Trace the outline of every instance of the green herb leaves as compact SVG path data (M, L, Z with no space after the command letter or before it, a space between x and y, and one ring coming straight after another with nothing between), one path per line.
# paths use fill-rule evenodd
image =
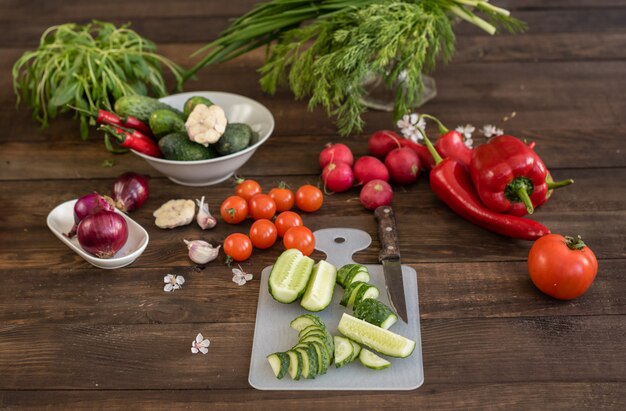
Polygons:
M179 88L182 84L182 69L166 58L157 54L155 45L124 25L118 28L110 23L94 21L86 25L66 24L49 28L42 36L37 50L27 52L12 66L13 84L18 100L33 108L33 118L44 127L61 112L67 111L70 106L80 109L76 114L80 119L80 133L83 138L87 138L89 113L96 113L99 107L111 111L111 101L125 95L152 93L157 96L164 96L167 92L162 72L163 64L173 73Z

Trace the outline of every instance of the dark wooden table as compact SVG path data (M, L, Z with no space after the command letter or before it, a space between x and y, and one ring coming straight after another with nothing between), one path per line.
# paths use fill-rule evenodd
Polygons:
M247 11L254 1L160 1L59 2L1 0L0 73L0 207L0 408L103 408L298 408L315 409L423 408L436 409L626 409L626 155L626 2L615 0L535 1L499 1L531 26L526 35L490 37L462 23L458 28L458 51L452 64L437 70L438 97L423 109L450 124L496 124L509 133L537 141L537 149L557 179L570 177L577 180L536 213L536 218L557 233L581 234L600 259L599 275L588 293L572 302L560 302L539 293L528 279L526 257L532 243L507 239L475 227L450 211L431 192L425 175L413 186L395 191L403 261L416 269L418 277L425 379L423 387L410 392L261 392L248 386L248 377L260 271L277 257L282 247L255 253L242 267L258 276L242 288L232 283L230 270L219 262L197 271L188 259L181 239L200 237L220 243L230 232L247 230L249 223L238 226L221 225L204 234L194 225L164 232L155 227L151 213L167 199L207 197L214 211L233 188L228 183L206 188L190 188L173 184L132 154L115 156L105 152L100 135L94 131L86 143L79 139L77 122L65 116L45 130L39 129L23 106L16 111L10 76L11 65L24 51L35 47L41 32L53 24L97 18L118 23L132 20L134 29L158 43L162 52L186 66L189 54L226 27L229 18ZM285 89L272 98L259 90L256 71L264 55L257 51L228 64L204 70L185 90L222 90L251 96L271 108L276 120L276 132L239 173L259 180L267 189L283 179L292 186L318 182L317 154L327 141L340 141L330 120L319 110L310 112ZM130 267L111 271L93 268L53 236L46 225L46 216L55 205L94 190L107 193L115 176L130 170L152 175L150 200L131 216L150 232L150 244L144 254ZM303 217L311 229L346 226L363 229L375 236L374 217L353 200L358 191L326 197L323 211ZM358 155L365 154L368 133L393 126L389 113L367 113L367 130L344 140ZM187 281L182 290L165 294L162 277L169 273L184 275ZM212 341L207 356L190 354L191 341L199 331ZM376 262L377 240L357 258L362 262ZM115 161L114 167L100 166L106 159Z

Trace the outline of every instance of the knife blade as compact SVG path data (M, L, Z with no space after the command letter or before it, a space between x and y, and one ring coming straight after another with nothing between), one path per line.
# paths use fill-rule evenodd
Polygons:
M375 214L378 224L378 235L381 246L379 254L379 261L382 262L386 288L392 307L400 318L408 324L406 303L399 246L398 236L394 212L390 206L380 206L375 210Z

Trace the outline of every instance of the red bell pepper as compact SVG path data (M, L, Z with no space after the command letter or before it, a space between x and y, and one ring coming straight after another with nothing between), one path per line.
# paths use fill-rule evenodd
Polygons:
M549 229L540 223L526 218L510 215L497 213L485 207L478 196L472 184L467 167L456 160L451 158L442 159L425 135L425 142L436 163L429 176L431 188L435 194L455 212L469 221L484 228L506 236L528 240L535 240L550 233Z

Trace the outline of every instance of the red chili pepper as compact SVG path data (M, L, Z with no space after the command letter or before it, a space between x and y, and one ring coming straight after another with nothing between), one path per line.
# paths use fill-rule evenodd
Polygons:
M527 144L513 136L502 135L492 138L488 142L477 147L474 151L470 165L470 174L481 200L488 208L500 213L504 212L519 216L533 213L535 207L544 203L548 192L547 175L547 170L543 162L539 157Z
M472 156L472 149L465 145L464 138L459 132L452 130L453 131L448 131L441 135L434 146L443 158L450 158L456 160L464 165L469 166Z
M122 147L129 148L147 155L155 157L162 157L162 154L158 146L153 140L136 130L123 128L109 125L103 125L98 129L108 133L109 135L113 136Z
M105 124L129 128L136 130L147 136L153 137L153 134L150 128L144 123L136 118L131 116L127 116L123 118L120 117L116 114L102 109L98 109L97 113L93 111L72 107L75 110L96 118L96 122L99 124Z
M528 240L535 240L550 233L549 229L537 222L526 218L497 213L485 207L478 196L472 184L467 167L452 158L443 159L425 135L425 142L437 165L430 172L430 184L434 193L455 212L469 221L484 228L506 236Z

